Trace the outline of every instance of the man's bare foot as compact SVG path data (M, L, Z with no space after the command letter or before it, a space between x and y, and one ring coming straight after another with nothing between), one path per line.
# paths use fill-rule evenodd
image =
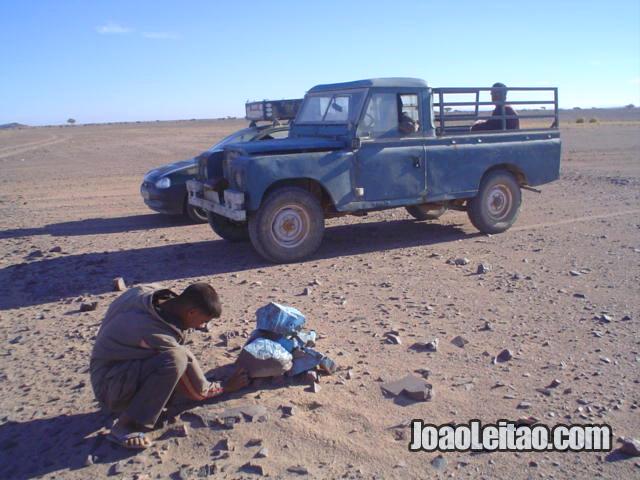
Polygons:
M108 439L117 444L123 447L131 449L147 449L152 443L145 434L145 433L136 428L134 423L130 421L126 418L121 416L113 426L108 436Z

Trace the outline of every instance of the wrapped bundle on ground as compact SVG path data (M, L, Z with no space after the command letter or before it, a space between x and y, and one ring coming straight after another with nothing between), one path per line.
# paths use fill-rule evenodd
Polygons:
M284 374L292 368L293 362L292 354L278 343L265 338L257 338L250 343L244 346L237 360L237 364L247 370L248 375L252 378L279 376Z

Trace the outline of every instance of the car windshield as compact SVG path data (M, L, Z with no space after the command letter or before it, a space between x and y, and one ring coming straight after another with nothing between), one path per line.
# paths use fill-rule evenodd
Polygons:
M243 142L250 141L254 138L258 131L254 128L247 128L238 131L224 138L219 142L212 146L209 150L210 151L223 149L226 146L231 144Z
M356 121L362 105L365 94L365 90L348 90L342 91L315 93L310 94L306 96L295 123L335 123L343 124Z

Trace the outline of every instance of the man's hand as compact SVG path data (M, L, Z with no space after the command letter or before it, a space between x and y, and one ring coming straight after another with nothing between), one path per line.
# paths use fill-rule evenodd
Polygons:
M250 381L246 370L242 368L237 368L228 380L223 384L223 388L225 392L233 392L243 388L247 386Z

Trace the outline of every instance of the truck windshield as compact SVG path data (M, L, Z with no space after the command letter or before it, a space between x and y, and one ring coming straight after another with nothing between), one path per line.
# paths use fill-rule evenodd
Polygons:
M318 123L345 124L351 122L355 122L358 118L365 94L365 90L349 90L343 91L316 93L307 95L296 120L296 123Z

